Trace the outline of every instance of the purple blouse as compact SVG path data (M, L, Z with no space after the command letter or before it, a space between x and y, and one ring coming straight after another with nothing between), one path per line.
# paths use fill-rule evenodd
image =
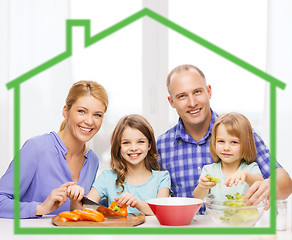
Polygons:
M34 137L25 142L20 151L21 156L20 181L20 218L28 218L37 217L35 214L36 206L44 201L49 196L50 192L65 183L73 181L71 174L65 155L68 151L56 132L52 132L41 136ZM14 218L14 171L13 166L14 161L12 161L7 170L0 180L0 218ZM85 196L89 192L95 179L99 164L96 154L90 149L85 155L85 160L81 170L78 182L78 186L82 186L85 190ZM66 202L50 214L58 214L58 213L66 210L70 210L70 201L68 197Z

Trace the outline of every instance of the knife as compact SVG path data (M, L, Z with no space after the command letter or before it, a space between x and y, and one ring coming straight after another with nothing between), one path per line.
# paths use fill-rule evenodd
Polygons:
M81 203L83 207L84 208L88 208L96 210L99 206L103 206L101 205L100 204L93 201L86 197L84 197L81 199Z
M110 218L120 218L124 216L102 205L91 200L86 197L83 197L81 200L81 201L83 208L88 208L96 210L102 213L105 217Z

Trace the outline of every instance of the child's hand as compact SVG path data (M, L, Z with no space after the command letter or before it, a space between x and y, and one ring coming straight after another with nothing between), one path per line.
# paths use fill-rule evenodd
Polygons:
M201 188L208 189L209 189L215 186L216 185L213 181L212 183L210 179L205 177L206 176L200 176L198 184Z
M245 181L247 176L247 172L245 171L239 170L235 173L225 181L225 185L228 187L232 187L234 185L232 184L237 185L240 180L242 185Z
M135 196L133 194L127 192L123 193L121 197L117 198L114 199L117 201L117 205L121 207L122 206L127 205L125 206L130 206L134 208L136 208L138 206L139 202L139 200L135 198Z
M82 197L83 199L84 193L84 188L80 186L75 184L76 185L69 186L67 189L67 197L71 198L70 199L70 200L77 201L81 201Z

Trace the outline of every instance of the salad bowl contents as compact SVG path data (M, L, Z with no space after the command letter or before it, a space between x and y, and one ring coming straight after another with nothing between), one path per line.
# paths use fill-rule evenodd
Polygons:
M193 219L193 218L200 208L203 201L200 199L193 198L173 197L168 197L166 198L156 198L148 200L147 202L153 212L161 225L178 226L189 225Z
M234 196L230 195L226 195L226 198L222 199L214 198L214 195L207 195L204 199L204 204L206 208L207 213L215 223L221 226L242 227L249 227L254 226L259 219L260 219L263 214L265 205L267 200L262 201L262 202L255 206L245 206L243 200L244 195L237 194Z

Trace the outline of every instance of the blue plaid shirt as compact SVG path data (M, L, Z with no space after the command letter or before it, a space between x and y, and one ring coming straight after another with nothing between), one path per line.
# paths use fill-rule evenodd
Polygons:
M208 131L204 137L198 142L191 137L185 130L181 118L179 118L178 124L160 136L157 141L157 149L160 156L159 165L160 163L161 168L169 171L171 178L171 187L173 191L172 197L193 197L193 191L197 185L204 165L213 163L209 148L212 129L218 114L211 109L212 115ZM257 150L257 158L256 160L262 173L264 178L268 178L270 174L270 154L268 149L259 135L254 132L255 143ZM281 166L277 162L277 167ZM201 209L200 213L202 213Z

